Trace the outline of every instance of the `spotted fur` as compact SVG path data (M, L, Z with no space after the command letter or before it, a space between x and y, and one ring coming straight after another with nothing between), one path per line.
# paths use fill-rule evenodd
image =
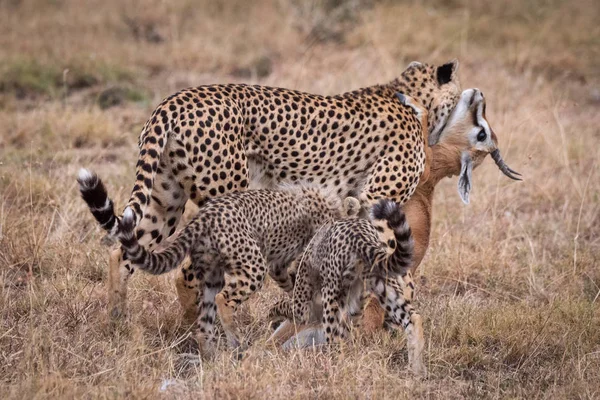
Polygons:
M421 355L424 344L421 319L410 303L414 287L409 270L412 266L413 238L404 214L398 204L389 200L381 200L372 208L372 221L353 217L330 223L319 230L300 258L296 269L293 296L285 298L276 304L270 312L271 318L284 317L301 325L309 322L315 298L320 296L322 307L322 325L326 344L345 338L349 326L361 318L366 293L370 292L376 296L381 306L386 310L387 320L399 327L404 328L409 340L409 357L413 363L422 366Z
M313 296L320 289L323 306L323 322L328 342L332 342L335 338L344 336L344 331L340 325L340 311L349 303L357 303L357 298L362 297L363 279L368 281L369 290L379 294L385 292L379 285L387 279L394 279L407 273L411 266L413 245L410 228L400 207L395 202L388 200L380 200L372 209L373 224L368 220L355 217L345 219L324 225L313 238L298 262L292 300L286 299L273 309L272 315L293 318L300 323L307 323ZM352 312L360 310L361 306Z
M211 355L214 345L214 319L216 310L232 347L239 345L239 338L232 319L235 309L262 286L267 273L285 290L292 290L292 284L287 272L287 265L298 256L321 224L341 218L343 210L349 203L342 204L337 198L322 193L319 189L310 186L289 188L281 191L269 190L254 190L227 195L211 200L201 207L198 214L170 244L160 251L150 251L139 243L135 233L134 214L131 209L126 209L121 222L118 237L126 258L137 268L155 275L166 273L178 267L186 256L191 256L191 265L186 273L191 274L198 283L196 300L198 337L200 346L205 355ZM225 287L224 273L231 277Z
M388 198L402 204L411 196L424 170L425 160L425 143L418 117L411 108L400 103L395 94L399 92L411 96L424 105L429 115L427 124L430 135L444 124L461 93L456 73L458 63L454 61L441 66L413 63L395 81L335 96L323 96L286 89L236 84L203 86L183 90L165 99L154 111L144 126L139 141L140 152L136 170L136 180L128 205L134 212L137 235L142 245L152 248L158 245L175 231L187 198L200 205L211 198L248 189L251 175L259 173L275 184L283 182L311 182L344 197L350 195L358 197L364 205L370 205L382 198ZM117 249L112 255L109 274L110 298L113 315L119 315L124 306L128 276L135 270ZM194 284L186 281L182 287L192 288Z

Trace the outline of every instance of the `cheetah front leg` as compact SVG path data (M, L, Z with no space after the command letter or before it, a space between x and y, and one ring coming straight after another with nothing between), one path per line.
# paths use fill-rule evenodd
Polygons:
M339 341L345 338L346 334L344 327L341 323L340 292L339 283L329 279L323 281L323 285L321 289L321 293L323 305L323 313L322 322L325 333L325 340L328 345Z
M290 337L292 333L297 331L301 327L309 321L311 314L312 299L314 291L314 288L310 279L308 271L309 265L305 262L301 266L302 270L298 269L302 273L297 273L297 269L294 269L295 282L291 298L287 296L278 302L269 312L269 319L274 320L282 317L286 319L270 337L269 341L277 344L281 344Z
M391 199L402 206L412 196L418 184L420 179L427 180L429 173L429 164L431 160L431 154L427 144L428 113L425 107L409 96L398 93L400 103L413 109L414 114L412 118L416 124L416 128L409 120L410 132L400 132L393 130L387 132L393 145L388 147L387 153L381 154L372 167L362 191L358 198L362 206L372 206L374 202L382 198Z
M299 325L295 326L287 321L281 324L272 336L280 339L277 343L287 340L283 345L283 349L300 348L323 345L326 343L325 329L323 325L318 323L322 320L323 308L322 300L319 296L309 302L305 302L305 307L310 306L310 322L307 324L303 323ZM354 280L348 291L346 301L339 303L340 307L345 309L340 310L341 317L340 324L348 331L358 328L361 324L363 310L366 296L364 280L360 278ZM383 324L383 316L380 323ZM378 302L376 306L380 309ZM341 306L346 304L346 308Z

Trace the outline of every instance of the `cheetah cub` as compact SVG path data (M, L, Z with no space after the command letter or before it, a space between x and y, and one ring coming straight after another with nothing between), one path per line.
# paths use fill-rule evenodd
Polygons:
M328 223L319 230L299 259L292 296L279 301L270 311L270 317L274 319L282 317L301 325L309 322L313 301L319 294L322 305L322 323L326 344L344 339L351 324L361 316L366 291L374 294L387 313L386 320L397 327L403 327L408 337L409 363L416 373L425 374L422 359L424 341L421 317L414 309L410 301L414 287L410 274L414 246L410 228L401 207L391 200L382 199L371 209L371 220L354 217Z
M186 280L196 286L197 337L201 355L207 358L213 354L216 342L214 322L218 314L230 346L237 349L240 345L239 333L232 322L237 307L262 287L267 272L283 290L292 291L293 284L287 272L288 265L300 254L321 225L341 218L346 207L356 207L352 202L343 204L337 196L330 196L311 186L290 186L280 190L258 190L235 193L212 199L201 207L196 217L188 224L177 238L160 251L151 251L139 243L135 230L135 217L132 209L127 208L118 224L117 235L127 260L140 269L155 275L166 273L178 267L188 254L192 260L188 270ZM85 180L94 186L97 197L110 201L103 184L96 175L84 170ZM225 287L224 273L228 275L228 282Z

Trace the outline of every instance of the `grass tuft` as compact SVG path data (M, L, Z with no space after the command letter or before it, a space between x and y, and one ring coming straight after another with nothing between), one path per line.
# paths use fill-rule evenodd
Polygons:
M288 0L169 2L150 0L143 5L112 0L90 2L24 0L0 3L0 92L0 384L4 398L335 398L598 398L600 375L600 199L598 114L600 10L594 0L526 2L516 0L326 1L303 2ZM489 160L474 172L471 205L463 206L456 191L456 179L444 180L436 189L431 246L418 276L416 305L425 320L427 380L416 380L408 373L404 335L381 333L351 341L333 352L283 352L267 345L266 312L280 294L270 281L237 315L244 333L253 344L242 362L224 350L213 361L199 361L184 355L195 351L188 327L183 325L172 276L153 277L135 273L129 288L129 316L115 324L107 315L106 271L108 247L102 243L103 234L80 199L75 178L80 166L98 171L120 210L131 192L140 129L160 99L186 86L235 81L273 85L324 94L338 93L393 79L412 60L440 63L458 56L463 87L480 87L487 99L487 117L497 135L504 159L526 177L522 183L509 182Z

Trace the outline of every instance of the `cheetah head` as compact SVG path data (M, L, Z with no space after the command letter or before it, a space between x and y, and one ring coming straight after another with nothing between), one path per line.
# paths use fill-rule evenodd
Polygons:
M397 91L408 95L414 98L426 107L429 114L428 120L429 144L435 143L435 139L439 134L446 123L451 112L458 102L461 94L461 88L457 73L459 64L457 59L453 60L440 66L431 65L418 62L411 62L398 79L393 83Z

